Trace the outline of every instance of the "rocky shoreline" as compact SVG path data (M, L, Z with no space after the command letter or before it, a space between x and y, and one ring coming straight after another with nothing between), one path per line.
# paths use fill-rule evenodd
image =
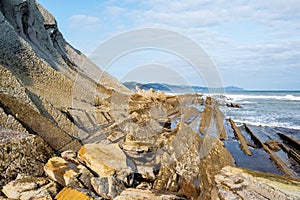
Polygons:
M136 92L132 92L107 73L102 71L80 52L67 43L59 31L54 17L34 0L0 0L0 163L0 199L157 199L300 199L300 183L299 174L284 162L276 152L283 152L299 165L299 141L283 134L276 140L266 140L259 135L249 125L238 126L231 120L226 120L219 108L219 103L211 97L204 98L199 94L170 95L152 90L142 90L137 88ZM254 163L258 160L274 167L283 176L241 168L241 163ZM223 105L240 109L234 104Z
M3 157L6 159L1 162L8 162L7 158L12 159L17 165L15 169L2 171L11 177L3 177L3 187L2 191L8 198L19 199L45 198L50 199L133 199L228 199L262 199L266 197L277 197L274 199L299 199L300 180L266 173L253 171L235 167L235 162L233 156L224 146L222 140L226 140L227 136L224 126L224 117L218 108L218 103L210 97L206 98L204 110L202 112L196 108L203 103L201 95L183 95L177 96L167 95L161 92L139 90L134 94L130 94L129 110L131 114L121 121L110 123L102 132L106 137L95 142L82 145L78 151L76 149L53 153L52 149L39 137L27 133L13 132L2 132ZM241 141L241 149L247 157L251 157L250 150L245 138L231 120L237 139ZM22 143L23 139L28 141L31 136L40 142ZM30 160L33 165L22 165L23 159ZM162 108L167 109L163 112L167 115L162 117L159 112ZM31 149L26 158L22 152ZM17 148L13 146L21 143L25 146ZM38 149L34 151L35 144L39 145ZM286 175L297 177L294 173ZM158 104L157 110L152 108ZM42 168L42 172L35 171ZM102 109L100 104L97 109ZM175 122L176 126L170 126ZM99 138L99 134L93 137ZM35 174L30 170L34 169ZM41 156L45 157L41 160Z

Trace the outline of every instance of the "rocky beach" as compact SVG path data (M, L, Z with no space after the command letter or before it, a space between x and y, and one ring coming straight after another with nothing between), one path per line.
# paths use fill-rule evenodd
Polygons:
M127 200L132 199L221 199L300 199L300 139L283 132L271 136L262 134L257 127L244 123L237 123L232 119L227 119L222 110L225 107L240 109L240 105L235 102L222 103L215 97L198 93L173 95L151 89L145 90L138 87L133 91L127 88L115 78L102 70L65 40L54 17L40 4L34 0L0 0L0 183L0 199L56 199L60 200L109 199Z

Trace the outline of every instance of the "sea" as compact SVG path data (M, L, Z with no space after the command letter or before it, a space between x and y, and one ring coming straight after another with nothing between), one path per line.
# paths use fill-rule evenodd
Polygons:
M224 106L219 106L227 119L231 117L240 129L245 137L250 141L252 141L243 124L247 124L250 128L260 139L263 143L269 140L276 140L284 143L277 133L280 133L290 136L300 140L300 91L243 91L239 92L228 92L224 94L207 94L205 95L213 96L222 103L230 103L239 104L242 108L235 108ZM232 154L236 162L237 166L255 170L269 172L283 175L276 165L271 161L269 156L262 149L250 148L253 154L250 160L240 149L239 144L236 140L232 129L228 120L225 120L225 128L228 135L227 139L224 143L226 147ZM285 153L280 151L275 153L286 165L300 176L300 165L292 159ZM295 150L300 151L300 148Z
M280 129L289 129L294 130L295 133L300 133L300 91L241 91L237 92L227 92L221 95L219 94L205 94L208 95L213 96L223 103L230 103L239 104L242 108L235 108L223 106L221 109L227 118L231 118L237 123L245 123L250 125L268 127Z

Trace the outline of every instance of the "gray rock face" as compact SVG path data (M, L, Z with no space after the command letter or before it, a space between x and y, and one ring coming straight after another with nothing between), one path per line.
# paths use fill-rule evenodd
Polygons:
M6 131L1 131L0 134L0 187L11 181L15 179L19 173L35 176L42 176L44 171L43 168L44 165L47 161L53 154L53 152L47 143L46 143L38 136L18 132Z
M97 126L99 119L93 118L95 107L95 96L108 96L105 92L106 88L111 88L115 91L130 92L114 78L108 74L104 73L85 56L67 43L59 31L55 18L39 4L34 0L0 0L0 74L1 78L0 85L0 92L14 97L20 101L30 105L34 109L53 122L53 126L57 126L70 135L81 140L85 138L90 134L85 131L90 124ZM4 108L5 114L9 114Z
M17 121L12 115L8 114L6 114L4 110L0 107L0 130L8 130L21 132L25 133L29 133L27 131L20 122Z
M91 182L96 193L100 195L101 197L113 199L117 196L124 190L126 189L124 183L116 177L111 176L109 177L103 177L105 178L99 177L95 177L91 179Z

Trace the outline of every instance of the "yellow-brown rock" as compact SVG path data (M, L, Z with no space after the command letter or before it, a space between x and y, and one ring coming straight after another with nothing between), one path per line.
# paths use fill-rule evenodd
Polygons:
M55 199L60 200L92 200L95 198L93 198L87 194L83 192L81 192L77 190L69 188L65 188L57 194L55 198Z
M233 167L228 166L223 168L219 174L215 176L216 183L218 190L218 197L221 199L239 199L243 200L254 199L283 199L296 200L300 199L300 179L293 179L268 173L260 172Z
M78 153L78 159L85 163L86 165L100 176L102 177L106 177L114 175L117 172L125 170L129 170L129 169L126 163L126 156L123 151L119 148L118 144L111 144L107 145L101 144L87 144L83 146L82 146Z
M77 188L85 188L91 189L91 185L90 180L93 176L84 166L70 161L68 161L60 157L54 157L50 159L44 167L44 169L47 175L53 180L57 182L61 185L66 187Z

